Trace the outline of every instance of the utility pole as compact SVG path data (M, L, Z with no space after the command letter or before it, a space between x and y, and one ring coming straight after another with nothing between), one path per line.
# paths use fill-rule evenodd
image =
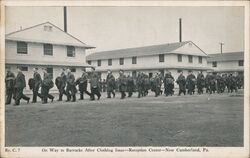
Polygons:
M223 52L223 47L224 43L220 42L219 45L220 43L220 49L222 55Z
M65 5L63 8L64 13L63 11L64 15L64 31L67 32L67 9Z

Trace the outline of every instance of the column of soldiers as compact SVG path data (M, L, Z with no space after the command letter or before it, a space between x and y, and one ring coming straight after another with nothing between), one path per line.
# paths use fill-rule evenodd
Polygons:
M100 76L95 71L95 69L89 74L83 69L81 77L76 79L70 69L62 69L61 74L54 80L59 93L59 97L58 101L62 101L65 94L67 103L70 101L75 102L78 89L80 93L80 100L84 100L84 94L87 94L90 98L90 100L95 100L95 95L99 101L102 92L107 92L107 98L115 97L116 92L120 92L121 99L127 98L125 96L131 97L136 92L138 93L137 97L139 98L147 96L150 89L155 95L156 98L163 93L167 96L171 96L174 95L174 89L175 81L179 87L178 97L182 94L187 95L185 94L193 95L197 87L197 94L203 94L205 88L205 92L210 94L215 93L222 93L226 91L232 93L243 87L244 87L244 75L233 73L228 74L214 73L208 72L205 77L202 72L198 73L197 77L190 70L186 78L181 71L176 81L170 72L167 72L164 77L161 73L156 73L151 77L144 73L139 72L137 76L126 76L123 70L119 70L119 76L116 80L111 71L109 69L106 79L101 80ZM37 97L41 98L43 104L47 103L49 98L53 102L55 96L49 94L49 90L55 86L51 76L46 69L43 69L43 79L38 72L38 68L34 68L33 78L29 79L29 87L33 93L33 98L32 103L37 103ZM15 101L15 105L19 105L22 98L29 103L30 98L23 94L23 91L26 86L25 77L21 70L17 67L18 72L16 77L8 68L5 81L6 83L6 104L10 104L12 97ZM90 93L88 90L88 82L90 85ZM160 90L163 84L164 91ZM41 93L38 92L41 87Z

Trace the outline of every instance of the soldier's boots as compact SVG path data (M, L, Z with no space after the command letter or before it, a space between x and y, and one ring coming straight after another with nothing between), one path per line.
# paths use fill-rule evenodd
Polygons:
M74 94L72 97L72 102L75 102L76 100L76 96Z
M80 93L80 99L78 100L84 100L83 94Z

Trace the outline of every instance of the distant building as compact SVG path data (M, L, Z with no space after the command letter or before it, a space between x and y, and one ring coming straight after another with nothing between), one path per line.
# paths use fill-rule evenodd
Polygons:
M198 71L203 71L205 72L210 69L207 65L207 54L191 41L187 41L183 42L180 42L149 46L133 48L115 50L99 52L94 53L86 56L87 63L97 68L96 70L102 78L106 77L108 69L112 70L115 77L118 77L119 70L121 69L125 71L125 74L135 76L139 71L147 74L151 77L154 72L160 72L163 76L166 71L170 71L175 78L177 78L179 71L183 70L184 74L187 75L189 70L192 70L196 76Z
M86 49L90 49L95 47L86 44L81 41L68 33L65 32L58 27L48 22L17 31L6 35L6 48L5 57L6 67L9 67L16 74L16 67L21 65L21 69L26 77L27 83L29 78L33 77L33 68L38 67L41 75L43 78L41 68L47 68L48 71L54 78L60 75L62 68L70 68L77 76L81 76L81 69L89 67L91 66L86 63L85 57L85 53Z
M229 73L236 72L243 73L244 71L244 52L229 52L231 53L210 54L208 60L208 66L212 68L214 72L224 72Z

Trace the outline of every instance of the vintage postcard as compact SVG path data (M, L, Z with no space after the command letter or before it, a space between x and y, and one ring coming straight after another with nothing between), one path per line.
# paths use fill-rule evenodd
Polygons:
M94 1L1 1L1 140L1 157L11 158L18 157L22 158L35 157L210 157L243 158L249 157L249 1Z

